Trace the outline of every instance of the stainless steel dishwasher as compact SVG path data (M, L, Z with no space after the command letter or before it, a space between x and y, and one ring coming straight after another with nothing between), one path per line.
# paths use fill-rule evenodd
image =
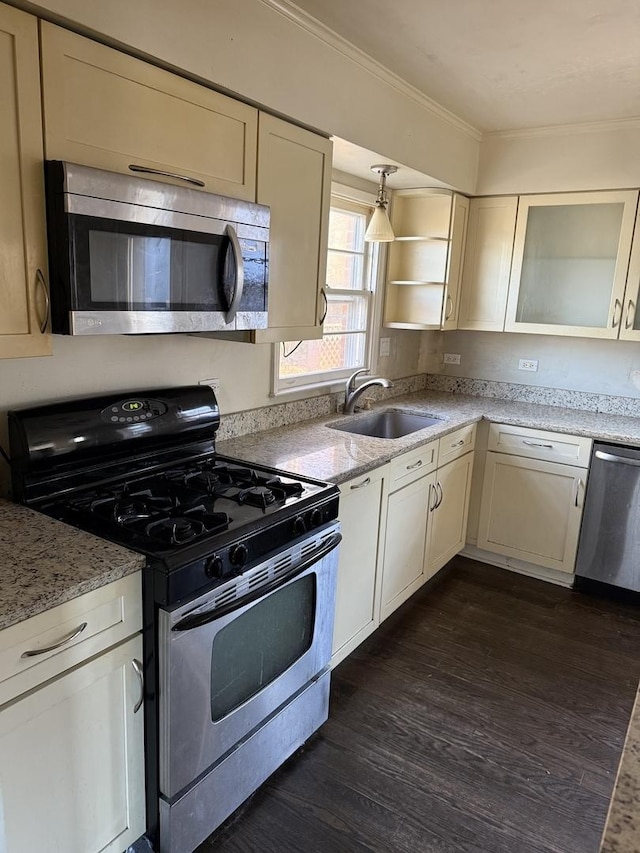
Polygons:
M583 579L600 582L632 591L640 591L640 448L631 448L595 442L594 444L576 565L576 587L581 588Z

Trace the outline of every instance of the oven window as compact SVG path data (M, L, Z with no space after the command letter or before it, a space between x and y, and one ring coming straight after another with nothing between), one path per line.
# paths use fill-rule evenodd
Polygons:
M212 648L211 671L211 716L215 723L256 694L285 671L311 647L314 629L316 597L316 574L311 573L273 593L230 622L216 634Z

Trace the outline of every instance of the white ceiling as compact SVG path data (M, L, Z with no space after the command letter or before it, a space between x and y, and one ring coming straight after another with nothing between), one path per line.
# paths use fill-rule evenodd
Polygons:
M439 0L295 0L296 5L453 113L484 132L640 117L640 0Z

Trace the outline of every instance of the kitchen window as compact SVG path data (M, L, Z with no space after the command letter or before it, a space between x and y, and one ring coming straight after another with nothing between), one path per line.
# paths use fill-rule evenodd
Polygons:
M375 287L379 258L378 245L364 242L364 236L372 208L371 204L333 195L331 201L328 244L326 295L326 315L323 326L323 338L316 340L286 342L279 345L274 380L275 392L332 383L343 380L356 370L370 366L375 307Z

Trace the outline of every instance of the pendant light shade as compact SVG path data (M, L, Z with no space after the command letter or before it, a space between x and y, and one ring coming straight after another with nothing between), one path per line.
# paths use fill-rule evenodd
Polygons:
M383 164L371 166L371 170L380 175L380 183L375 203L375 208L365 234L364 240L367 242L390 242L394 240L395 236L389 220L386 208L388 203L386 192L386 180L387 176L396 172L398 167L391 165Z

